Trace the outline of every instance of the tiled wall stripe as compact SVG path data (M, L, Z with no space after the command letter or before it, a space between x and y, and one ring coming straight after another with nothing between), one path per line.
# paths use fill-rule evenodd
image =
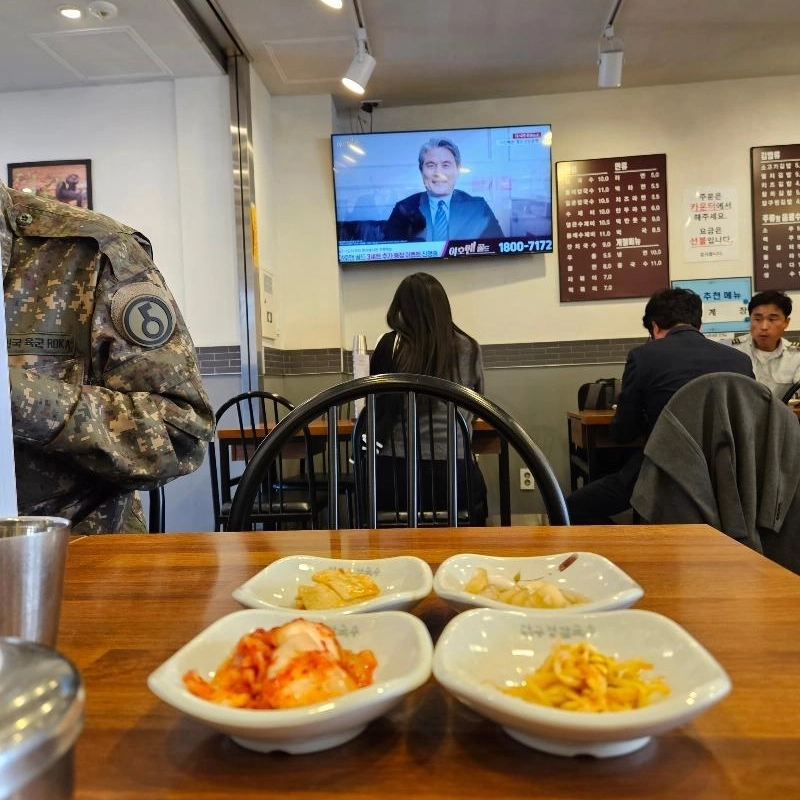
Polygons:
M630 349L646 342L645 337L583 340L561 342L547 342L482 345L483 364L486 369L504 369L595 364L623 364ZM279 376L313 374L352 374L352 357L350 351L334 348L291 350L287 351L266 347L263 352L266 375ZM197 347L202 375L240 374L241 369L239 346ZM787 339L796 340L800 338L800 332L787 332Z
M498 369L600 363L624 363L628 351L633 347L644 342L644 338L626 339L587 340L566 342L526 343L482 345L483 364L486 369ZM349 350L330 349L283 351L271 348L264 348L265 374L273 376L328 373L347 374L352 373L352 356Z
M240 348L236 346L197 347L196 350L202 375L214 375L241 374L241 363Z

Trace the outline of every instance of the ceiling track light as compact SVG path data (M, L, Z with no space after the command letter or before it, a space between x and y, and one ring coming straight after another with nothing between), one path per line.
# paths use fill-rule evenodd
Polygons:
M622 41L614 37L614 25L623 4L624 0L612 0L612 4L605 24L601 31L601 36L598 46L597 62L598 66L598 88L613 88L620 87L622 82L622 70L624 55Z
M376 65L376 60L367 50L366 30L359 26L357 34L357 44L358 50L342 80L343 85L351 91L360 95L364 94L368 82Z
M604 30L598 46L598 88L616 88L622 85L622 71L624 56L622 41L614 36L613 25L608 25Z

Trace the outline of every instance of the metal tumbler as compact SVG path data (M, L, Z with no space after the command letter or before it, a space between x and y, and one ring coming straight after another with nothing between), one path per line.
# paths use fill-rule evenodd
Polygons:
M57 637L70 524L67 519L55 517L13 517L0 519L0 636L15 637L51 646L55 645Z

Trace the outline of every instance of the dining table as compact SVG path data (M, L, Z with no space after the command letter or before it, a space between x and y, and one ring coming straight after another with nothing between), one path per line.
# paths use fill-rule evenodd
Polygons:
M472 421L471 450L477 456L497 456L500 525L511 525L511 495L509 453L508 442L485 420L475 417ZM232 461L246 460L246 444L251 444L253 437L260 440L273 428L258 425L251 429L225 426L217 428L215 432L219 445L221 474L225 476L230 475ZM326 419L316 419L306 426L310 437L313 454L324 452L328 438L328 427ZM337 421L337 436L340 441L351 440L355 427L355 419L344 418ZM301 436L298 442L291 442L283 452L285 458L304 459L307 452ZM222 500L230 503L230 497Z
M245 800L294 796L305 800L413 797L417 800L526 798L616 800L651 798L704 800L800 798L800 772L793 763L800 749L800 577L706 525L618 525L608 526L407 529L93 535L73 538L69 544L57 648L78 667L85 689L85 725L75 747L75 800ZM350 560L405 555L417 555L435 570L448 557L462 553L515 557L590 552L607 557L645 590L636 607L665 615L680 624L718 660L732 680L732 693L690 722L655 737L641 750L616 758L559 757L526 747L508 736L501 727L460 704L433 677L349 742L331 749L304 755L253 752L161 701L147 689L147 675L216 619L240 609L231 592L280 557L302 554ZM432 592L408 611L422 620L435 643L457 611Z
M622 463L636 450L640 450L645 446L643 437L628 445L620 445L609 436L609 427L615 414L614 410L590 410L567 411L567 436L569 455L570 479L570 490L574 491L584 485L619 469Z

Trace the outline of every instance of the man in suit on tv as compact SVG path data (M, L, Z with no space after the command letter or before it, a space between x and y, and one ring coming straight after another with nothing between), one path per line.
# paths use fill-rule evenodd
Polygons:
M426 191L411 195L396 203L385 227L384 241L439 241L490 238L503 238L504 234L493 212L483 197L476 197L455 188L461 164L460 150L450 139L435 137L424 143L419 152L419 168Z
M730 372L754 378L749 357L727 345L709 340L701 334L702 301L697 294L687 289L676 288L662 290L654 294L647 303L642 321L651 336L650 341L629 351L625 366L616 411L609 429L609 436L619 444L631 444L640 437L647 437L663 409L678 389L696 377L711 373ZM572 524L610 524L612 516L628 510L643 459L643 453L639 451L632 454L619 471L593 481L568 495L566 502Z

